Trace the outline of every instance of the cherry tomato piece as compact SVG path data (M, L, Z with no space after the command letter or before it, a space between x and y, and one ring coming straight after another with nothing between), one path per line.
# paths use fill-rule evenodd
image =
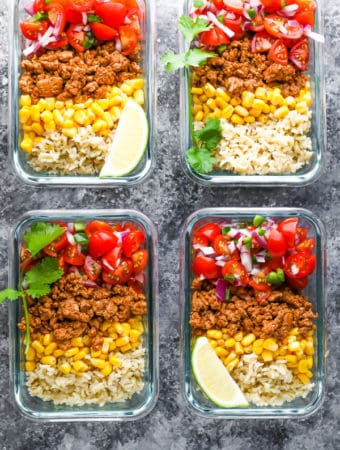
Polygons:
M315 23L314 15L314 11L312 10L308 10L310 11L302 11L300 12L298 11L294 18L302 25L309 25L312 27L314 27L314 21Z
M303 71L307 69L309 60L309 46L308 41L307 39L303 39L297 43L290 49L289 56L290 61L299 69Z
M64 256L64 261L69 264L76 266L82 266L84 263L85 259L85 255L81 253L79 253L77 245L70 245L70 244L65 248L63 258Z
M232 284L239 285L247 285L249 281L249 276L247 271L240 261L236 260L237 259L232 259L225 264L222 268L222 276L226 279Z
M112 232L102 231L97 231L89 236L89 254L95 258L103 256L111 250L117 245L118 239Z
M68 0L70 7L74 10L82 12L86 12L93 9L94 0Z
M127 283L129 287L131 287L137 294L141 294L143 291L143 283L140 282L140 281L130 278Z
M139 230L138 230L130 232L123 241L123 252L127 257L131 257L132 253L136 252L140 247L140 245L144 243L145 239L144 234Z
M129 259L123 259L117 267L112 275L114 280L119 284L123 284L127 283L133 272L133 262Z
M116 246L110 251L104 255L101 261L102 265L106 271L113 273L116 267L118 260L121 258L122 254L122 247L118 245L119 246Z
M286 259L284 269L285 274L290 278L296 279L303 278L309 275L314 271L316 264L316 256L311 254L307 252L299 252L291 255Z
M148 261L148 253L146 249L140 249L140 250L132 254L131 258L132 260L133 268L133 272L135 273L141 273L146 266Z
M228 44L230 41L229 37L219 28L215 26L208 30L200 34L200 42L206 46L213 47L215 47L224 44Z
M290 218L285 219L278 224L278 231L282 233L286 241L288 250L292 250L295 248L295 244L296 234L297 230L298 218L292 217Z
M281 10L282 6L282 0L261 0L261 2L266 12L274 12L278 10Z
M229 237L225 235L219 234L220 235L216 236L213 242L213 247L215 251L218 255L222 255L229 256L231 253L228 245L230 241Z
M249 26L249 30L256 32L260 32L264 30L263 16L262 15L258 13L255 17L255 18L251 20L251 22Z
M85 258L84 267L85 272L89 280L94 281L98 279L100 275L102 268L102 266L94 259L90 256L88 254Z
M206 238L211 242L213 242L217 235L218 236L221 232L220 228L217 224L213 223L207 223L198 229L194 234L195 235L202 236Z
M64 30L66 23L66 17L64 8L60 3L54 2L52 0L52 2L46 5L46 9L50 23L54 26L57 35L60 35Z
M49 43L46 47L47 49L52 50L58 49L64 47L68 45L68 38L67 38L65 33L62 33L61 37L58 41Z
M94 8L95 14L102 19L104 24L112 28L117 28L123 24L125 17L127 13L127 8L123 3L117 2L107 2L103 3L95 3Z
M286 280L290 287L299 291L300 291L306 288L307 287L308 281L307 277L301 278L292 278L286 277Z
M82 13L71 8L66 6L65 8L65 12L66 22L69 23L82 23Z
M89 236L93 233L97 231L103 231L112 232L112 227L107 223L103 221L97 220L95 220L88 223L85 228L85 233Z
M40 12L44 12L46 7L46 5L45 0L34 0L33 7L34 12L36 13Z
M298 251L302 251L311 253L314 249L315 245L315 240L312 238L308 238L296 245L296 250Z
M132 27L129 25L119 26L119 34L122 46L122 51L123 55L128 55L130 54L136 49L139 37Z
M23 35L28 39L33 41L37 41L38 39L38 35L40 34L42 35L47 31L49 24L47 20L40 20L42 21L30 22L20 22L20 28Z
M294 25L293 23L284 17L279 16L275 14L270 14L264 18L264 27L268 33L280 39L282 38L291 39L298 39L302 37L303 33L303 28L297 21Z
M209 242L207 238L203 236L195 235L193 239L193 245L197 244L198 245L205 247L209 245Z
M196 275L199 276L203 275L205 278L210 279L217 278L219 277L221 272L219 267L215 264L215 260L212 258L205 256L201 255L203 256L198 256L194 258L193 265L193 270Z
M230 39L235 40L240 40L243 36L245 33L245 31L242 26L243 26L244 20L243 16L234 14L235 13L227 13L224 18L224 25L234 32L234 36Z
M94 22L90 24L91 30L96 38L104 41L108 40L108 41L112 40L118 36L118 34L117 30L105 24L96 22Z
M84 52L86 49L85 43L87 39L87 35L86 34L83 30L83 25L81 24L71 24L68 28L66 32L67 37L70 45L77 51L82 52Z
M228 10L233 12L237 14L243 14L243 6L244 8L243 2L244 4L243 0L223 0L224 7Z
M281 233L278 229L272 228L269 235L267 242L269 255L275 258L284 256L287 251L287 243L285 237L282 232Z
M255 34L252 39L252 44L251 48L253 53L260 53L269 51L276 39L265 31L263 31Z
M303 227L297 227L296 230L295 244L298 244L305 240L307 236L308 232L307 228Z
M288 63L288 52L287 48L281 39L277 39L271 47L268 54L269 58L275 62L282 65L287 65Z

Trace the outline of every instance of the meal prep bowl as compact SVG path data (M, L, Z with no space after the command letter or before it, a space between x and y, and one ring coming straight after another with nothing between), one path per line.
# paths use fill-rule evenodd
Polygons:
M278 418L299 417L311 415L321 406L325 391L325 376L326 338L327 334L325 313L326 303L326 297L325 284L326 280L325 261L325 232L322 222L312 213L306 209L286 208L209 208L196 211L187 219L182 229L180 264L181 280L180 295L181 331L181 374L182 392L188 406L195 412L205 417L224 418ZM314 365L312 369L314 387L306 398L298 398L279 407L259 407L252 404L248 407L227 409L216 406L203 394L194 377L191 365L192 335L189 323L191 303L191 284L194 277L192 270L193 257L191 248L195 231L207 222L234 223L253 221L255 214L280 220L291 217L299 217L299 226L308 228L308 236L315 239L316 268L313 274L308 277L308 285L302 294L308 296L313 306L313 311L317 313L316 326L314 333Z
M26 385L25 359L23 339L25 334L19 330L17 325L22 316L22 302L16 301L10 303L9 314L10 358L11 387L17 406L22 414L31 419L43 421L112 421L133 420L144 416L149 413L156 403L158 394L158 335L159 331L158 318L158 259L157 232L155 226L146 216L138 211L127 210L94 210L90 211L76 210L51 210L31 211L24 214L12 232L9 248L9 286L15 289L18 287L20 258L19 250L24 232L35 223L40 221L49 222L61 221L66 222L78 221L87 223L93 220L103 220L112 224L119 222L128 222L143 232L146 238L145 247L149 254L149 259L144 272L144 291L147 301L147 312L143 319L144 330L142 340L142 345L145 349L144 359L145 365L143 380L144 386L141 392L133 394L130 399L115 403L107 403L103 406L95 405L74 406L54 405L52 401L44 401L40 398L31 396Z
M180 132L181 140L180 156L183 169L191 179L203 185L212 186L241 185L239 186L272 185L286 186L291 185L305 185L313 182L321 173L324 163L326 145L325 106L325 93L324 76L323 45L309 38L310 59L307 73L310 77L310 87L312 98L311 112L312 110L311 129L308 135L311 139L313 156L308 163L295 173L259 175L243 175L227 171L215 170L208 174L201 174L192 169L186 160L185 155L188 149L193 146L192 133L193 129L192 120L192 101L190 75L190 68L182 69L180 84L180 120L181 128ZM323 1L317 0L318 7L316 11L314 31L323 35ZM183 5L182 14L188 15L192 4L192 0L185 0ZM180 33L180 51L184 52L189 48L187 43Z
M156 43L154 5L150 0L137 0L145 12L141 21L141 59L140 63L144 76L144 105L149 127L148 144L143 157L135 169L126 175L114 178L99 178L99 175L61 175L35 171L29 166L26 155L20 148L20 143L23 135L22 128L18 118L20 105L19 100L20 93L18 85L21 70L20 65L24 43L18 23L28 16L24 11L24 7L33 2L29 0L17 0L10 4L10 32L9 39L10 45L9 104L9 157L14 170L24 182L34 185L50 185L107 187L112 186L126 186L133 185L142 181L149 175L152 168L154 158L156 111L156 97L155 93L156 77L155 67L156 63L154 56Z

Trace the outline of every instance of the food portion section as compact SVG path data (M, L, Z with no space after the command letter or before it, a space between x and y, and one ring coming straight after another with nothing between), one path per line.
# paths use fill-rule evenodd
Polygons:
M21 256L21 285L18 291L6 290L4 294L8 298L22 297L24 313L18 325L25 345L24 364L26 372L26 383L29 394L54 403L75 406L123 402L144 389L148 339L146 334L148 307L147 290L145 283L148 266L147 234L141 225L133 221L113 221L93 220L88 222L34 222L22 237Z
M195 348L203 337L213 350L237 387L230 389L231 381L221 387L222 374L218 383L206 378L202 392L216 404L225 408L246 406L242 394L251 407L266 407L285 406L296 399L307 397L314 387L315 367L314 355L316 321L317 315L313 306L314 299L302 294L316 268L315 241L309 229L301 225L297 216L279 220L257 215L251 222L245 221L223 220L207 221L194 229L191 238L191 294L189 323L191 334L192 372L198 384L202 388L201 376L208 376L197 371L198 364L195 355ZM205 365L215 364L210 356Z
M25 8L29 16L20 23L23 47L19 85L21 94L19 99L20 147L26 154L29 166L36 172L63 175L98 175L106 160L115 139L115 130L128 100L136 102L142 112L139 119L147 130L148 125L144 109L145 97L145 79L142 67L142 54L141 44L145 14L143 3L129 0L103 2L99 0L55 0L51 2L36 0ZM147 143L143 142L143 147L139 152L139 160L143 156ZM135 167L128 167L130 173Z

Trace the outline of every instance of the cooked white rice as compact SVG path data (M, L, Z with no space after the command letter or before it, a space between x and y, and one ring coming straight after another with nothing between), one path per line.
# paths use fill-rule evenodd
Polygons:
M307 164L313 155L311 139L307 136L311 125L311 113L301 114L292 109L282 120L269 120L264 124L256 122L250 124L234 125L225 119L221 119L222 133L223 137L214 153L217 161L215 169L229 171L244 175L259 174L273 174L294 173ZM201 127L200 123L196 123L197 128Z
M114 368L109 376L104 376L100 370L96 369L77 374L62 375L57 368L45 364L37 363L35 370L27 373L27 384L29 392L32 396L36 396L46 401L52 400L56 405L61 404L65 404L71 406L80 406L86 404L98 404L103 405L110 402L114 403L123 401L132 397L133 394L141 391L144 387L143 376L145 363L144 362L144 356L145 350L140 346L137 350L123 354L119 352L115 354L122 362L122 365ZM66 362L66 359L58 358L58 366ZM87 355L88 359L91 355Z
M279 360L269 363L262 363L258 361L258 356L253 353L244 355L240 359L239 364L232 373L233 377L246 397L248 401L258 406L278 406L290 401L298 397L305 398L315 385L313 383L303 384L293 373L287 366L285 360Z
M72 138L66 137L60 132L56 131L49 133L40 140L40 142L35 142L32 151L29 155L29 164L34 171L43 172L47 172L53 174L69 174L92 175L98 173L104 164L106 156L115 133L113 129L107 137L96 135L93 131L91 126L80 127L76 136Z

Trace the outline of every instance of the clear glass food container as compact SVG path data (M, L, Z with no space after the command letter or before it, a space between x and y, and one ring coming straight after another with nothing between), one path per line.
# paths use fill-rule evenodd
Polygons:
M144 330L142 340L142 345L145 349L144 359L145 365L143 380L144 386L141 392L133 394L130 399L115 403L107 403L101 406L92 404L80 406L55 405L52 401L45 401L37 397L31 396L26 385L25 359L23 339L25 335L16 327L23 314L21 301L13 301L9 306L10 365L11 381L11 388L17 406L22 414L31 419L42 421L117 421L138 419L148 414L156 404L158 393L158 381L159 377L158 360L159 327L158 320L158 240L155 225L143 214L133 210L51 210L31 211L24 214L13 229L9 245L9 286L16 289L19 282L20 248L24 232L36 222L42 221L47 222L61 221L68 222L76 221L88 223L92 220L103 220L112 224L117 223L128 222L143 232L146 238L145 246L149 254L148 264L144 270L144 291L147 301L147 313L143 318Z
M326 243L325 230L321 221L312 213L306 209L286 208L209 208L196 211L187 219L182 229L180 263L181 282L180 289L181 339L181 375L182 393L189 408L201 416L219 418L286 418L296 416L300 417L312 414L321 406L325 392L325 380L326 340L327 333L326 324L326 291L325 287L326 279ZM259 407L252 404L248 407L240 408L222 408L213 404L203 393L194 378L191 366L191 353L192 339L191 328L189 324L191 303L191 284L194 277L192 270L192 253L191 248L195 231L207 222L234 223L253 221L255 214L280 220L291 217L298 217L300 226L308 228L308 236L315 239L316 268L313 274L308 277L308 285L302 294L308 296L313 306L313 311L317 313L316 326L314 333L314 364L312 369L314 386L306 398L297 398L280 406L267 407Z
M148 0L137 0L143 13L140 21L141 27L141 58L140 65L143 73L144 85L144 107L149 125L148 143L145 153L140 161L133 171L124 176L112 178L99 178L99 175L66 175L35 171L29 166L25 152L20 149L20 144L22 136L22 127L19 121L19 99L20 93L18 84L21 70L20 65L24 43L19 26L20 21L29 17L23 8L33 2L29 0L17 0L10 3L10 13L9 40L10 44L9 83L9 158L13 168L19 177L25 182L32 185L71 186L81 185L98 187L121 186L133 185L143 181L149 176L153 165L156 134L155 128L156 118L156 61L154 57L156 50L155 11L154 4Z
M180 155L182 166L189 177L198 183L208 186L218 186L237 185L241 186L274 185L286 186L291 185L306 185L312 183L320 176L324 164L326 144L325 92L324 75L323 45L309 38L309 62L307 74L310 78L310 88L312 99L311 112L312 110L311 127L308 135L311 139L313 155L307 164L294 173L241 175L230 171L214 170L208 174L201 174L192 169L185 159L186 151L193 145L192 134L193 129L192 112L192 96L190 92L191 85L190 80L190 68L182 69L180 84L180 121L181 127L180 134L181 138ZM317 9L315 15L315 25L313 29L316 33L323 34L323 0L317 0ZM182 14L188 15L192 5L192 0L184 0ZM189 48L187 43L180 33L180 51L184 52Z

